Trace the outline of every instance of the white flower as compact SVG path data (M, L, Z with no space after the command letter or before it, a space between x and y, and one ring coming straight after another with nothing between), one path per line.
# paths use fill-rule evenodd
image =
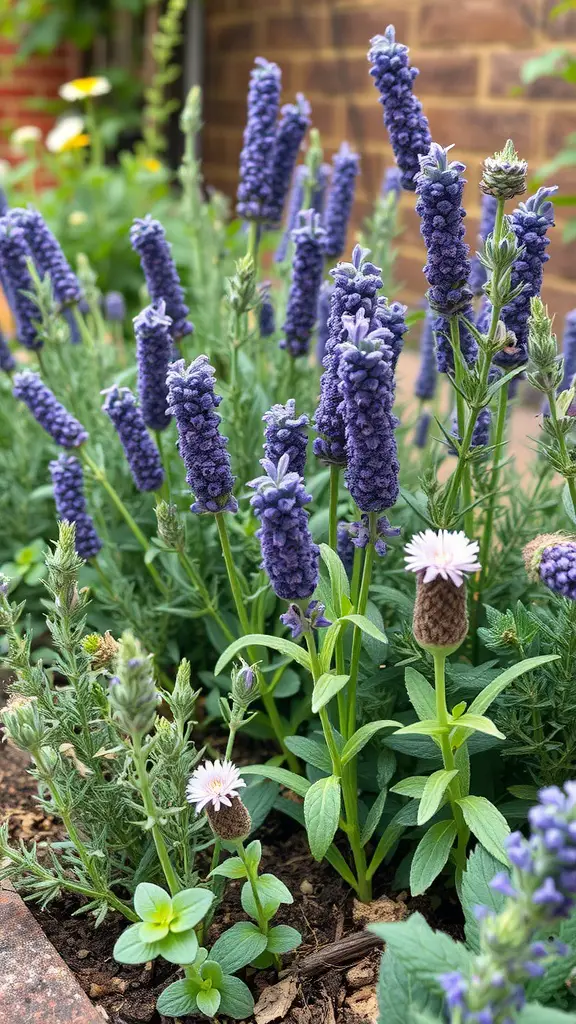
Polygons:
M187 801L196 804L196 811L198 812L211 803L217 812L221 805L231 807L231 799L238 796L237 790L246 785L235 765L226 759L221 762L217 760L213 762L207 761L195 769L189 781L186 792Z
M24 154L28 145L32 145L41 140L42 136L41 129L34 125L24 125L14 130L10 137L10 147L13 152L18 155Z
M75 79L64 84L59 89L59 95L68 102L73 102L84 99L104 95L110 92L111 88L111 83L105 76L92 76L88 77Z
M82 136L84 125L84 119L79 116L71 116L61 119L47 135L45 142L47 148L50 152L57 153L61 152L69 147L70 143L74 140Z
M442 530L437 533L429 529L414 536L405 548L407 570L415 572L424 572L423 583L429 583L439 576L443 579L448 579L458 587L463 583L464 574L478 571L481 567L477 560L479 546L477 541L470 541L462 531L454 532Z

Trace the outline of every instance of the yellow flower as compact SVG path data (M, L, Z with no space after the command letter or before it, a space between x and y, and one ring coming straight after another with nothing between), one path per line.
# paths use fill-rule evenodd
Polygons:
M75 101L107 94L111 89L111 83L105 76L92 76L88 77L75 79L62 85L59 90L59 96L70 103Z
M86 223L88 218L87 214L83 211L77 210L70 213L68 219L68 223L72 226L80 226Z
M150 157L146 157L141 160L141 163L144 168L152 173L158 173L162 169L162 165L160 161L154 158Z
M86 147L90 144L90 136L86 133L81 133L67 140L62 146L60 151L62 152Z
M88 137L84 133L84 119L79 116L71 116L62 119L53 127L46 137L45 143L48 150L53 153L59 153L68 149L88 144ZM80 143L76 142L80 139Z

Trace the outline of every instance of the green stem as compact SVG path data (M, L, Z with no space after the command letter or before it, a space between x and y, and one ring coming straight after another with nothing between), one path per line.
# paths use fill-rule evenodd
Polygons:
M164 469L165 477L161 489L161 495L169 504L171 500L171 489L169 463L167 454L164 450L163 437L163 431L159 430L155 430L154 433L157 447L162 465Z
M357 606L359 591L363 562L363 549L355 546L354 553L353 568L352 572L351 589L351 599L352 603L355 607Z
M163 870L166 881L173 896L181 890L181 886L170 860L169 854L158 822L158 813L150 785L146 764L146 757L143 751L141 737L138 733L132 737L133 751L133 760L139 782L139 787L145 810L150 824L150 829L155 845L159 861Z
M446 653L440 649L436 649L433 653L435 679L436 713L437 722L444 729L439 738L444 768L448 771L453 771L455 767L455 760L449 737L450 730L446 700L445 673ZM456 775L449 784L448 789L449 800L454 820L458 830L458 842L455 854L457 870L457 882L466 867L466 850L470 834L461 809L457 802L461 796L459 779Z
M354 627L350 665L350 677L347 687L348 717L347 732L345 738L350 738L356 730L356 695L362 640L362 631L356 626ZM374 559L374 544L378 514L369 512L370 534L370 539L365 551L364 565L356 612L361 615L365 614L368 598Z
M330 472L329 512L329 545L335 552L337 549L337 534L338 512L339 481L340 467L336 465L330 465Z
M211 597L200 576L183 548L179 548L177 552L180 563L191 582L197 590L205 604L206 610L213 618L223 633L229 643L234 641L235 637L217 610L213 605Z
M493 466L488 489L490 497L485 520L479 558L481 569L477 592L475 596L474 604L477 605L486 583L489 558L492 547L492 537L496 506L497 492L502 461L503 443L506 425L508 398L508 384L499 391L496 426L494 438L495 450Z
M258 891L257 882L257 868L256 872L246 856L243 841L238 841L235 845L240 858L246 870L247 878L251 888L256 908L258 925L260 930L264 935L268 935L269 924L264 912Z
M550 416L556 437L558 446L563 463L568 466L571 461L568 453L565 436L560 426L558 416L555 391L551 389L547 394L550 410ZM572 476L565 477L568 487L573 507L576 511L576 482Z
M258 254L260 234L260 229L259 222L255 220L250 220L248 228L248 246L247 253L252 258L256 275L257 277L258 267Z

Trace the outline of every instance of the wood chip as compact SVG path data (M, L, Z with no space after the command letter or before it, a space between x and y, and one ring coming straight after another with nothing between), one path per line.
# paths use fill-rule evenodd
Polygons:
M387 897L383 897L370 903L364 904L354 899L353 908L353 918L356 923L365 926L373 923L390 922L403 920L407 915L407 907L403 902L391 900Z
M275 985L267 988L263 991L255 1007L254 1016L256 1024L272 1024L272 1022L284 1020L296 997L298 990L298 982L294 976L289 976Z
M366 931L344 936L341 940L322 946L300 959L298 963L298 973L307 977L323 974L333 968L344 968L352 966L362 960L373 949L382 945L381 940L375 935Z
M373 986L367 986L351 994L346 1000L345 1004L360 1020L366 1024L378 1024L378 1007L375 989Z
M377 965L375 958L368 956L348 971L346 975L346 981L350 988L354 990L365 987L374 983L376 979L377 969Z

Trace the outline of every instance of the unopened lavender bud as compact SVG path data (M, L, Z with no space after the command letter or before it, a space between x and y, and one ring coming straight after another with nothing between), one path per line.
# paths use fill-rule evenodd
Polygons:
M539 390L548 392L555 390L561 382L563 374L563 367L558 358L558 350L556 337L552 330L553 320L548 314L548 310L538 295L530 300L530 316L528 322L528 354L529 358L528 377L531 384Z
M112 713L120 728L129 735L144 735L150 732L154 724L157 706L160 698L155 685L152 666L152 656L145 654L137 640L129 632L125 632L121 639L115 666L116 674L110 681L109 698Z
M440 649L447 653L456 650L466 637L468 630L468 619L466 605L465 575L481 568L477 560L478 543L469 541L463 532L438 531L427 530L413 538L406 548L406 569L417 573L417 589L413 620L414 637L422 648L433 651Z
M258 678L257 676L256 665L249 665L241 659L239 666L234 666L231 675L231 696L234 704L241 708L246 708L259 694Z
M483 175L480 184L481 190L487 195L504 200L523 194L526 190L527 162L519 158L512 140L508 139L502 151L495 153L493 157L488 157L484 162Z
M256 278L256 271L252 256L248 254L239 259L236 263L236 272L227 282L228 303L233 311L238 315L247 312L257 303Z
M7 704L0 713L6 736L19 748L26 751L38 750L46 743L48 728L40 712L36 697L26 697L17 695L10 698Z
M162 500L157 503L155 507L155 511L157 519L157 529L158 535L169 548L176 550L183 548L185 537L185 528L183 523L177 506Z

